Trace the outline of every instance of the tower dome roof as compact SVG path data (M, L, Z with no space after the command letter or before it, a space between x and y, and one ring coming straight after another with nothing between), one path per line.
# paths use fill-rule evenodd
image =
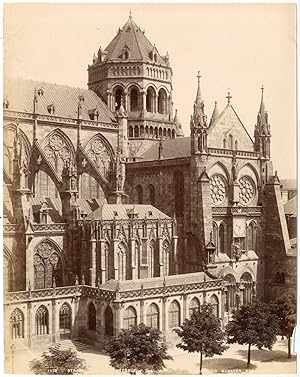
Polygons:
M156 47L150 43L150 41L146 38L145 33L141 29L133 20L131 14L128 20L123 27L118 30L117 34L113 40L108 45L105 50L106 55L104 61L120 61L124 60L124 51L127 50L126 56L126 60L142 61L146 62L150 62L152 61L158 64L168 66L168 57L162 57L158 52Z

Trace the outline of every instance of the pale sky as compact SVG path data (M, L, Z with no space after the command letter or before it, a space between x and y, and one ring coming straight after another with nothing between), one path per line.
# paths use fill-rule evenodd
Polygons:
M183 126L185 136L189 136L189 122L196 93L197 71L201 71L202 93L205 104L206 113L210 119L213 108L214 100L218 102L219 112L226 106L226 95L229 87L232 97L232 105L252 137L260 100L262 83L265 88L264 96L272 131L271 148L272 160L280 178L295 178L296 172L296 6L291 4L104 4L35 4L6 4L4 42L5 71L7 75L87 88L87 65L92 63L93 54L98 51L100 44L104 49L116 34L118 28L124 26L131 8L134 21L141 27L152 44L156 45L161 55L165 55L168 50L173 71L173 100Z

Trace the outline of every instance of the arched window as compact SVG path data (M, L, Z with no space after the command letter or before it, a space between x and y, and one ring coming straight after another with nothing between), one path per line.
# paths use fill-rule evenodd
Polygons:
M72 321L72 310L68 303L64 303L61 307L59 313L59 325L60 339L66 339L70 338Z
M3 267L3 271L4 277L3 275L4 290L6 291L10 291L14 288L13 287L14 274L12 261L10 257L4 254ZM4 252L5 254L5 250L4 248Z
M159 113L164 114L166 113L167 103L167 95L165 90L164 89L160 89L158 93L158 111Z
M235 140L235 150L238 150L238 142L239 141Z
M127 252L127 247L122 243L120 243L118 247L117 256L118 254L118 280L129 280L131 277L131 265L129 256Z
M105 311L105 335L112 336L113 334L113 313L110 307L108 305Z
M213 310L213 314L217 317L218 317L219 309L219 303L218 299L216 295L212 295L210 298L209 304L212 306Z
M226 297L226 311L228 312L231 310L236 308L236 281L234 277L235 276L228 274L230 275L226 275L226 276L224 279L226 283L226 290L227 288Z
M200 309L200 303L198 299L197 298L193 298L190 303L189 308L189 317L191 318L192 315L196 313L199 313Z
M35 193L36 197L47 198L59 198L59 194L55 184L51 177L44 171L43 170L39 170L36 175L35 180Z
M233 149L233 136L230 134L228 138L228 149Z
M133 127L131 126L129 126L129 137L133 137Z
M167 138L170 139L171 139L171 129L168 129L167 134Z
M139 133L139 128L140 127L136 126L134 128L134 137L139 137L140 136Z
M95 306L91 301L88 306L88 329L91 330L96 331L96 310Z
M159 310L157 305L153 303L149 306L149 307L147 311L146 318L146 322L147 326L154 328L159 329Z
M163 136L165 139L167 135L167 131L164 127L163 132Z
M145 137L147 137L148 139L149 135L149 128L147 125L145 128Z
M169 275L170 257L170 246L168 241L164 240L162 247L163 247L163 268L164 276L168 276Z
M36 335L42 335L49 334L49 316L47 308L43 305L37 309L35 317L36 333Z
M154 277L155 265L155 257L156 251L155 242L156 241L152 240L149 242L149 246L148 263L148 277Z
M248 272L244 272L242 275L240 280L243 285L243 303L244 305L251 304L252 302L253 283L251 274Z
M14 309L10 317L11 336L11 340L12 339L24 338L24 316L21 310L17 308L15 309Z
M107 241L104 245L105 263L105 281L107 281L111 279L114 279L114 255L113 250L110 246L108 242Z
M150 126L150 137L154 138L153 137L154 135L154 131L152 126Z
M154 137L157 138L158 138L158 129L156 126L154 129Z
M144 133L144 127L142 124L140 127L140 137L144 137L145 136Z
M130 89L130 111L134 111L138 110L138 89L134 87Z
M226 149L226 147L227 141L225 137L223 140L223 148Z
M219 227L219 238L218 249L219 253L224 253L225 251L225 231L224 224L221 223Z
M153 185L151 183L149 186L148 184L149 196L149 200L151 205L154 206L155 206L155 189Z
M175 200L175 213L177 218L183 217L184 209L184 176L182 172L182 171L177 170L174 174L174 182Z
M36 247L34 255L34 289L41 289L48 288L52 287L55 277L55 282L56 286L61 286L62 284L63 271L62 270L62 261L60 256L58 252L52 243L48 241L43 241Z
M180 325L180 308L179 303L175 300L169 305L168 318L169 328L173 328L181 326Z
M138 204L142 204L143 202L143 191L141 185L137 185L135 188L135 202Z
M175 130L173 128L172 133L172 139L175 139Z
M155 112L155 92L153 88L151 87L150 86L147 90L146 99L146 108L147 112Z
M136 325L137 323L137 317L136 310L131 306L129 306L125 311L123 319L123 327L124 329L128 329L131 327Z
M118 110L121 104L121 101L124 96L124 91L122 87L119 86L115 88L114 95L115 104L114 109L117 110Z
M159 128L158 133L159 138L163 137L162 136L162 128Z
M247 250L254 250L255 252L256 246L256 227L254 222L253 221L248 225L247 230Z
M81 173L81 198L84 199L105 199L105 195L100 185L97 181L93 176L86 172Z

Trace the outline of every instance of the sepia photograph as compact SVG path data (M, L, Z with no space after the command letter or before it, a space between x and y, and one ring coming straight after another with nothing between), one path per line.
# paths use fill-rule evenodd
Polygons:
M297 55L296 4L278 3L192 3L6 3L3 7L3 358L4 374L116 375L149 374L181 375L210 374L296 374L297 200L297 98L296 59Z

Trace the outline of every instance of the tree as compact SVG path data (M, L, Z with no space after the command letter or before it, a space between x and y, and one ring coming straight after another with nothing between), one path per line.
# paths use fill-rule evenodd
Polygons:
M288 341L288 358L291 358L291 339L296 323L296 299L294 294L284 294L271 303L271 311L276 315L279 325L279 330L278 335L286 336Z
M220 320L214 315L212 306L208 304L203 304L200 311L193 314L190 319L186 319L181 325L180 328L173 330L178 334L181 339L181 343L177 344L177 347L192 353L196 352L200 354L200 376L202 373L202 368L203 356L207 357L211 357L216 354L220 355L229 347L223 345L224 339L224 334L221 328Z
M85 361L77 356L77 352L70 349L64 350L60 350L60 344L49 347L49 352L43 352L40 359L35 359L30 362L30 369L34 374L49 375L58 375L65 374L63 375L83 374L87 369Z
M226 332L228 337L227 342L229 343L248 344L248 352L247 369L250 368L250 359L251 345L255 346L259 349L266 348L271 350L273 345L276 341L276 337L278 330L278 322L276 316L272 313L267 305L262 303L257 302L252 304L241 306L240 309L234 312L232 319L226 326Z
M165 368L164 361L173 358L167 354L167 347L162 341L160 330L149 327L144 324L140 324L131 327L129 330L122 329L119 334L112 338L106 345L106 350L110 357L110 365L116 369L121 371L125 371L135 375L137 371L144 374L148 371L157 372Z

